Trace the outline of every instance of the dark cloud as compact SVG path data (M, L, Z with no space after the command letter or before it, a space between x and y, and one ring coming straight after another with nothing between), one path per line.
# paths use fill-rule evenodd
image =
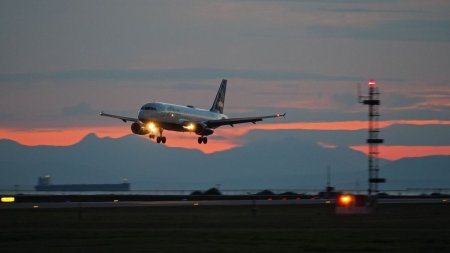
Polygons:
M365 8L319 8L319 10L328 12L349 13L400 13L411 14L422 13L425 11L415 10L407 10L385 9Z
M10 120L14 118L14 115L11 113L0 112L0 117L1 121L6 120Z
M28 81L51 80L71 81L96 80L158 80L162 81L167 80L177 80L181 79L186 80L213 79L224 78L238 78L258 80L321 80L344 81L355 81L363 79L362 77L352 76L336 76L302 72L291 72L263 70L248 70L226 69L202 68L187 68L185 69L147 70L92 70L63 71L59 72L41 73L0 74L0 82Z
M432 146L445 145L445 146L450 145L450 139L444 137L446 136L450 136L450 126L446 125L427 125L423 126L413 125L394 125L382 131L382 135L385 140L386 145L422 145L426 146L428 145Z
M85 116L89 115L90 116L97 113L98 112L93 109L92 109L90 105L84 102L82 102L78 104L73 106L65 107L62 110L62 114L66 116Z
M356 145L364 145L367 138L367 130L349 131L338 131L306 130L252 130L245 138L246 140L251 141L264 139L269 141L290 138L305 140L311 142L315 142L319 141L336 145L340 147ZM386 145L425 146L446 146L450 145L450 141L442 136L450 136L450 127L447 125L426 125L422 126L414 125L395 125L382 129L381 128L380 137L384 139Z
M396 107L400 107L411 106L418 103L423 100L419 97L410 95L404 95L400 93L384 93L383 95L382 93L383 104L386 107L390 109L395 109Z
M437 42L450 42L450 20L411 20L404 19L400 20L394 21L368 26L344 26L314 25L309 27L308 29L311 33L327 37L336 37L353 38L365 40L385 40L408 41Z
M358 100L356 92L354 94L348 93L340 93L332 95L332 100L339 106L337 107L343 110L347 110L354 107L358 102Z
M3 111L0 115L3 127L55 127L109 124L114 121L97 116L101 110L133 117L142 102L157 100L209 108L221 78L231 79L226 107L245 116L288 111L287 121L320 121L366 119L367 108L357 103L353 84L372 76L380 81L391 81L391 90L405 90L404 95L382 93L382 119L448 119L450 108L435 108L441 102L412 94L432 86L448 87L448 44L432 42L437 41L449 42L449 22L445 12L449 5L442 2L383 0L366 1L354 0L286 0L282 1L266 0L267 4L238 1L132 1L126 4L115 2L106 5L89 1L45 1L41 4L11 1L0 4L0 49L2 57L0 64L0 95ZM421 83L416 87L406 87L407 83ZM431 43L402 43L411 40Z
M340 4L359 3L363 2L359 0L338 0L340 1L332 0L246 0L244 1L253 2L272 2L276 3L283 2L302 3L316 3L314 4L321 3L326 3L326 4L330 3L339 5ZM400 0L371 0L370 3L373 4L398 2ZM243 0L238 0L241 1Z

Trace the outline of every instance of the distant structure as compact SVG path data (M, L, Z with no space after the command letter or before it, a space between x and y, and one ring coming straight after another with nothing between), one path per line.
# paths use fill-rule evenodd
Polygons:
M335 191L335 187L331 186L331 175L330 166L327 166L327 181L325 191L322 191L318 193L318 195L320 198L329 199L335 198L342 193L340 192Z
M327 182L326 189L328 199L329 197L330 192L334 191L334 187L331 186L331 177L330 166L327 166Z
M375 80L371 79L368 82L369 91L367 96L362 96L359 84L358 87L358 97L359 103L369 106L368 118L369 122L368 133L368 138L366 141L368 145L368 167L369 177L368 181L369 185L368 192L368 200L370 206L374 206L377 204L378 192L378 184L387 181L383 178L378 177L379 172L378 155L379 157L378 145L383 143L385 141L378 137L380 131L378 123L380 114L379 109L380 102L379 95L380 95L379 90L376 86Z
M126 182L121 183L117 184L51 184L51 179L50 175L45 175L47 176L42 176L38 178L38 183L35 187L35 191L130 191L130 183Z

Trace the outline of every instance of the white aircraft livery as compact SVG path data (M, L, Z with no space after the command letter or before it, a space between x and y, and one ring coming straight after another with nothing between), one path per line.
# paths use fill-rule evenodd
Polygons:
M213 134L215 129L221 126L227 125L234 126L235 124L248 123L255 123L267 118L271 118L284 117L286 113L256 117L230 118L223 113L227 81L223 79L212 106L210 110L200 109L190 105L185 106L159 102L155 102L144 104L139 111L138 118L132 118L105 113L102 111L100 115L119 119L124 122L131 121L131 130L134 134L141 135L149 135L150 140L156 138L156 143L166 143L166 137L162 135L164 130L183 132L192 132L198 135L198 144L206 144L208 140L206 136Z

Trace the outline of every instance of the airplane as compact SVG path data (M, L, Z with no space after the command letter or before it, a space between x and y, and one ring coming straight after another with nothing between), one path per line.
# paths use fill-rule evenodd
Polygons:
M132 133L139 135L149 135L150 140L156 138L156 143L166 143L167 139L163 134L163 130L167 130L181 132L191 132L199 135L198 140L198 144L207 144L208 141L207 136L212 135L215 129L221 126L228 125L232 126L243 123L251 123L255 124L263 119L272 118L285 117L286 113L255 117L229 118L227 115L223 114L227 82L224 78L221 83L218 91L212 106L209 110L197 108L191 105L184 106L180 105L158 102L153 102L144 104L139 111L137 118L126 117L122 116L105 113L102 111L100 115L103 116L119 119L126 123L127 121L132 122L131 127ZM156 137L157 132L160 134Z

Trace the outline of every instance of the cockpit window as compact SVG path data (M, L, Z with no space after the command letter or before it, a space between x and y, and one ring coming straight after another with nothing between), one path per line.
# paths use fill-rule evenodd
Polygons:
M156 111L156 108L154 107L148 106L144 106L140 109L143 110L149 110Z

